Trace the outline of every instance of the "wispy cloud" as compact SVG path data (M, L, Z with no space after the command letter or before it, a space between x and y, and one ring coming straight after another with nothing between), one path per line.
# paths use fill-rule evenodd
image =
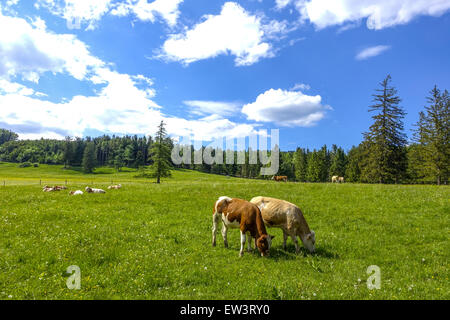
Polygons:
M190 107L189 112L192 114L202 116L206 115L215 114L223 116L229 116L239 111L241 104L234 102L207 101L192 100L190 101L184 101L183 103Z
M357 54L356 57L357 60L364 60L377 56L390 49L391 47L392 46L382 45L377 45L379 46L375 46L364 49Z

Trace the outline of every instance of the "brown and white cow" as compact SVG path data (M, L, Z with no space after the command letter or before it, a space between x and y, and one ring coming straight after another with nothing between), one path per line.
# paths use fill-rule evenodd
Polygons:
M55 189L54 187L45 186L43 189L44 192L47 192L60 191L59 189Z
M300 237L305 247L311 252L315 252L315 232L310 229L300 209L295 205L289 202L283 200L267 197L258 196L251 199L251 203L257 205L261 212L263 220L268 227L275 227L283 229L283 248L286 249L286 241L288 236L290 236L295 244L297 254L299 251L297 236Z
M255 245L261 254L261 256L268 256L273 236L268 235L259 208L255 205L245 200L234 198L230 198L225 196L219 198L215 203L213 212L212 245L216 246L216 235L218 223L222 220L223 224L222 233L225 247L228 247L227 234L228 228L239 228L241 236L241 246L239 255L243 257L244 251L244 246L247 239L248 251L252 251L251 242L252 237L255 241Z
M282 181L287 182L288 178L287 176L273 176L272 180L278 181Z
M339 183L344 183L344 177L339 177L338 179Z
M99 189L87 187L86 186L85 191L88 193L106 193L103 189Z
M108 186L108 189L121 189L122 185L121 187L121 184L117 184L119 185L114 185Z

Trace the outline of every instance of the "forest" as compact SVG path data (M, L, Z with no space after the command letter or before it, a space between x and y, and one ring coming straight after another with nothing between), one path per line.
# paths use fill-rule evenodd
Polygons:
M337 145L327 146L313 150L299 146L295 151L280 151L279 175L286 175L290 181L309 182L330 182L333 175L343 176L346 182L371 183L415 183L448 184L450 167L450 114L449 110L450 98L447 90L442 91L435 86L430 92L424 110L419 113L417 122L409 138L405 131L403 121L406 111L400 106L401 100L392 84L389 74L380 84L373 95L373 104L369 108L373 123L367 132L362 133L363 139L360 144L347 151ZM64 140L41 139L37 140L19 140L17 133L4 129L0 129L0 161L19 163L23 166L46 164L60 164L67 168L82 166L85 172L92 172L96 166L110 166L119 171L124 167L143 169L155 162L154 151L155 139L150 136L114 136L105 135L98 137L68 137ZM247 162L243 164L225 164L200 164L176 165L170 163L171 167L190 169L208 173L248 178L268 179L260 175L261 164L248 164L250 150L246 150L245 155ZM165 134L157 137L167 149L172 149L174 142ZM204 152L223 152L225 158L226 150L204 150ZM170 155L165 153L166 160L170 162ZM237 151L233 155L237 159Z

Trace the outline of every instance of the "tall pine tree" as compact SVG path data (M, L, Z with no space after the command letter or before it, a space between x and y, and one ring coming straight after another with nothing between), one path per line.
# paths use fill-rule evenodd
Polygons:
M164 123L162 120L159 126L158 125L158 130L155 136L155 140L150 150L150 156L153 163L150 168L153 176L158 180L156 181L159 185L161 177L167 177L171 176L170 168L172 168L171 163L171 150L169 142L168 144L167 134Z
M406 145L407 141L404 131L403 119L407 113L399 106L401 100L397 94L397 90L390 85L392 76L388 75L380 84L381 88L376 90L377 93L373 95L375 104L369 107L369 112L376 112L371 118L375 121L370 127L368 132L364 133L364 139L363 143L364 157L361 173L363 180L370 182L388 183L393 182L398 182L405 176L406 172L407 159L406 154Z
M447 180L449 176L450 160L450 110L449 112L450 99L449 94L446 89L443 94L436 86L430 92L431 96L427 98L429 105L425 107L425 112L420 112L419 116L419 120L416 126L417 128L414 133L414 139L418 144L416 151L416 155L421 163L420 168L424 176L433 177L438 185Z

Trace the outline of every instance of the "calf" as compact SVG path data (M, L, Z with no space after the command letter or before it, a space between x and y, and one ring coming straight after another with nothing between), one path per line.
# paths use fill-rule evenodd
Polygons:
M309 227L300 209L295 205L286 201L273 198L259 196L252 199L250 202L258 206L261 211L262 217L265 223L269 227L277 227L282 229L284 238L283 244L283 248L286 249L286 241L288 236L290 236L295 244L297 254L299 251L297 236L300 237L305 247L311 252L315 252L315 233Z
M121 184L117 184L119 185L114 185L108 186L108 189L121 189Z
M246 234L248 237L248 250L251 251L251 238L255 239L255 245L261 254L261 256L268 256L270 247L273 236L268 235L259 208L255 205L245 200L235 198L221 197L215 202L213 213L212 246L216 246L216 236L217 226L221 218L223 223L222 232L225 247L228 247L227 234L228 228L239 228L241 236L241 246L239 255L243 256L246 239Z
M339 183L344 183L344 177L339 177Z
M86 186L85 191L88 193L107 193L104 190L100 189L93 188L87 187Z

